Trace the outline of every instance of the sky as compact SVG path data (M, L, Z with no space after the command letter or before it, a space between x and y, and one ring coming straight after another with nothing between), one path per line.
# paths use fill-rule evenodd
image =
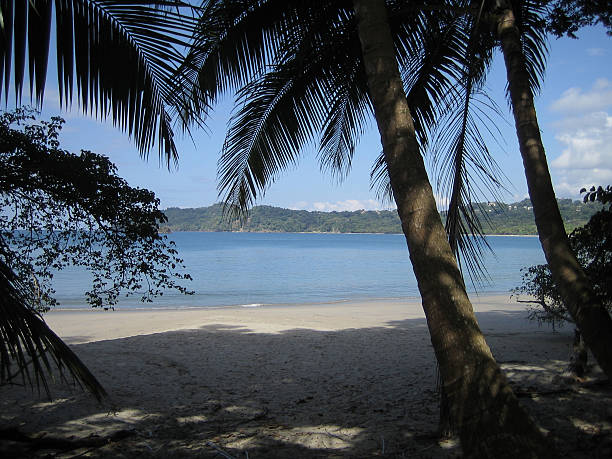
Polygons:
M536 107L554 186L558 197L580 198L579 191L582 187L612 184L612 38L607 36L603 28L585 28L578 34L579 40L550 38L548 63L541 94L536 98ZM69 111L59 108L55 56L51 54L42 117L61 115L66 121L60 139L63 148L73 152L83 149L106 155L117 165L119 175L126 179L130 185L153 190L161 202L161 207L204 207L219 201L217 186L217 162L232 110L232 99L225 99L218 105L207 123L208 129L194 132L192 138L178 134L179 165L169 171L154 149L147 159L143 159L129 137L109 122L103 122L82 114L76 103ZM370 186L370 170L381 149L379 135L373 119L357 146L350 175L341 182L331 175L320 171L316 146L304 149L297 166L286 171L256 203L294 209L331 211L393 208L392 204L379 201ZM485 89L501 109L502 117L497 123L501 133L499 142L490 142L489 148L506 177L501 197L504 202L513 202L527 197L527 189L512 117L505 97L506 77L502 58L498 52ZM431 180L442 209L445 201L435 186L434 169L428 162ZM14 98L9 98L8 110L14 107ZM486 201L494 197L481 195ZM24 94L24 102L30 98Z

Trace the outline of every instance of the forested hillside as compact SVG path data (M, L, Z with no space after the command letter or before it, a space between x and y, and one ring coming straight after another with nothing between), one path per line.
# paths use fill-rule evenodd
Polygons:
M296 210L267 206L256 206L250 211L248 219L242 224L237 220L223 219L223 208L220 203L208 207L183 209L177 208L169 208L164 211L169 221L162 226L162 231L208 231L295 232L383 233L400 233L400 223L396 211L362 211L328 212ZM493 203L478 203L477 211L484 225L486 234L536 234L536 229L530 201L528 199L511 204ZM597 203L585 203L568 199L560 199L559 206L568 232L584 224L602 206ZM442 212L443 220L446 214Z

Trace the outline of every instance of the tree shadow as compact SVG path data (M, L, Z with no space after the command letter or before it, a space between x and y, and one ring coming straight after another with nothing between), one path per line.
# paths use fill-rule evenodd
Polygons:
M257 333L249 328L226 324L207 325L198 329L174 331L72 346L110 393L110 399L100 406L84 394L59 386L52 388L56 400L50 402L17 388L2 388L0 426L18 426L22 431L68 438L130 430L133 435L87 453L96 457L220 457L212 444L237 457L301 457L457 457L461 451L451 443L439 443L435 437L438 409L435 360L424 318L389 322L383 327L321 331L299 328L276 333ZM609 386L572 386L555 380L566 361L571 335L567 333L553 334L524 324L522 314L492 311L477 315L485 332L503 317L505 333L489 332L487 340L526 406L541 424L557 437L562 451L571 450L571 457L595 457L605 449L605 436L610 434L606 410L612 400ZM592 445L589 454L581 454L585 444ZM46 453L26 451L28 457Z

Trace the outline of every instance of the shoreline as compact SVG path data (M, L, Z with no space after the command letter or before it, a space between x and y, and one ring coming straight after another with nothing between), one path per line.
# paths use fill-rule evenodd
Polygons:
M253 333L280 333L297 328L321 331L334 331L375 327L388 328L392 323L405 320L425 320L420 298L413 297L400 299L377 299L369 300L314 303L264 305L254 307L232 306L219 307L153 308L125 308L113 310L89 309L69 309L55 310L45 314L44 319L56 333L70 344L76 344L183 330L191 330L215 324L222 324L249 330ZM483 295L469 295L477 315L495 312L526 316L525 305L512 300L508 295ZM525 320L520 329L534 325Z
M294 232L280 231L218 231L196 230L173 230L166 232L159 232L159 234L168 235L176 233L230 233L253 234L318 234L341 235L398 235L403 236L404 234L400 232L333 232L311 231L298 231ZM501 237L505 236L512 237L538 237L538 233L534 233L530 234L484 234L485 237Z
M226 310L235 309L254 308L258 309L263 308L285 307L289 308L294 307L309 306L307 307L341 305L345 304L404 303L411 304L416 302L420 304L420 296L407 296L403 297L377 297L347 298L332 300L311 301L272 303L249 303L229 304L207 305L182 305L179 303L172 305L155 306L148 303L138 303L138 305L116 305L112 307L93 307L89 305L69 306L64 306L60 305L52 308L43 315L62 313L77 312L98 312L157 311L198 310L216 310L221 309ZM481 297L486 297L499 298L500 301L505 297L510 298L514 295L509 291L488 291L480 292L468 291L468 296L472 299L477 300Z

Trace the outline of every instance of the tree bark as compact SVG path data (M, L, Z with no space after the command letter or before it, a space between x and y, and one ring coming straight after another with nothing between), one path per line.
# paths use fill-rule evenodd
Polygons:
M392 189L419 289L434 349L449 400L452 420L459 427L462 446L466 456L500 458L550 457L552 449L533 421L522 408L496 362L480 330L459 269L442 224L421 155L398 67L384 0L353 0L370 95L382 143Z
M584 376L587 370L588 354L583 337L578 328L574 329L574 338L572 346L572 352L570 356L570 361L568 367L568 371L580 378Z
M559 288L562 298L595 358L608 377L612 380L612 319L594 294L592 286L576 258L569 244L554 192L541 137L521 43L520 33L516 25L513 11L509 8L501 11L497 24L497 32L500 39L506 67L509 90L522 159L540 241L547 261L556 284Z

